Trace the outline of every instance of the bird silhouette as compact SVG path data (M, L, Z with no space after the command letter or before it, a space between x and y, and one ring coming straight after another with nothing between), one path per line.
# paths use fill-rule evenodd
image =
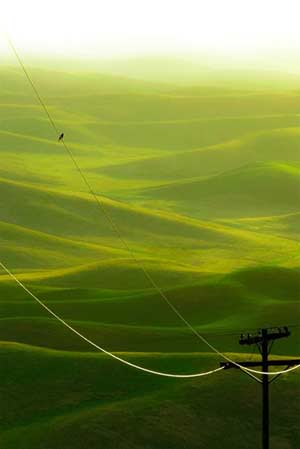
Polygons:
M58 141L61 141L64 137L64 133L61 133L59 137Z

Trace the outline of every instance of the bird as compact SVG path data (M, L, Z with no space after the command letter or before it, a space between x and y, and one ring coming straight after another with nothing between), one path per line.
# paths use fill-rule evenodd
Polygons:
M61 133L58 139L58 141L61 141L64 137L64 133Z

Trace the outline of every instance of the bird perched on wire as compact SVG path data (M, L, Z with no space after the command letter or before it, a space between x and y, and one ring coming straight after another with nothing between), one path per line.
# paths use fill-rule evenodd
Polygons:
M58 141L61 141L64 137L64 133L61 133L58 139Z

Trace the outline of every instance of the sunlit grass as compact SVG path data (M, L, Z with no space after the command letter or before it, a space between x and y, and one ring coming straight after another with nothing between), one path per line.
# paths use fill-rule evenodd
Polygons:
M83 73L75 74L29 69L57 126L104 207L105 215L97 205L33 96L30 87L16 70L2 67L0 101L1 124L0 135L0 237L1 259L40 299L91 340L148 367L183 372L215 368L220 360L183 325L142 272L144 268L187 320L222 351L231 351L234 358L252 357L242 353L238 342L239 332L266 326L277 326L296 323L299 312L299 202L300 145L298 93L287 90L252 90L244 78L232 89L222 86L179 86ZM138 448L219 448L221 443L236 449L258 446L258 424L253 421L245 427L244 422L258 410L259 390L238 373L179 384L139 375L100 355L87 353L91 348L53 319L5 273L0 273L0 348L3 365L1 387L8 405L2 416L4 449L98 448L100 440L103 447ZM284 389L275 391L273 405L289 398L289 407L282 411L290 433L299 412L295 396L295 376L290 375L284 383ZM291 338L274 348L274 354L295 355L299 354L299 331L294 330ZM274 423L274 449L299 447L296 436L282 439L282 424ZM138 261L134 260L107 220L108 213ZM250 439L231 438L233 428ZM140 433L131 432L141 418ZM129 441L120 442L120 427Z

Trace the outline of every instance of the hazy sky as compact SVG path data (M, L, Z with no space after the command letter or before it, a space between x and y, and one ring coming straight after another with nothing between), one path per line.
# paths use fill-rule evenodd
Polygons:
M24 53L62 55L89 57L134 56L147 53L214 53L250 56L268 52L274 54L300 50L300 0L294 0L116 0L86 0L82 1L70 0L2 0L0 21L8 31L18 49ZM1 33L0 53L7 52L8 47Z

